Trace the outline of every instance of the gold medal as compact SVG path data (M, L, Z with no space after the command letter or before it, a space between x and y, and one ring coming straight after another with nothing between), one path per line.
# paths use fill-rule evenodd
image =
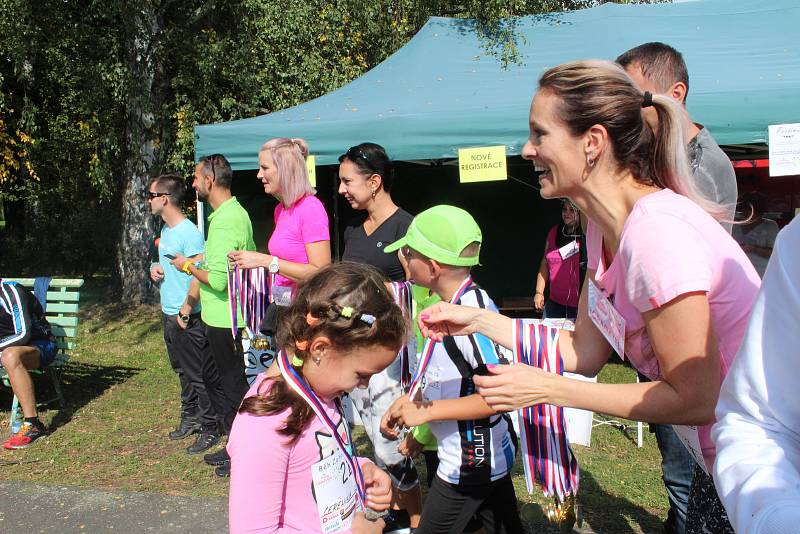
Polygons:
M560 502L557 497L554 497L553 502L549 503L545 506L545 514L548 520L559 527L562 532L571 532L572 528L576 521L576 507L574 495L569 494L564 502Z

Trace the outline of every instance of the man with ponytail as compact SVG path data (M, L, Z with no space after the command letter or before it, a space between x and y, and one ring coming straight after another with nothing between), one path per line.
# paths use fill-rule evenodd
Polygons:
M688 70L681 54L671 46L658 42L644 43L629 50L617 58L617 62L622 66L641 90L668 96L685 106L689 85ZM705 127L694 122L686 115L686 126L689 138L688 150L692 172L697 185L706 198L730 208L728 220L721 223L730 233L737 195L737 181L730 161ZM648 428L655 435L662 458L662 476L667 492L670 508L664 525L666 534L684 534L689 493L695 467L694 461L670 425L650 423ZM640 380L647 381L646 377L640 373Z

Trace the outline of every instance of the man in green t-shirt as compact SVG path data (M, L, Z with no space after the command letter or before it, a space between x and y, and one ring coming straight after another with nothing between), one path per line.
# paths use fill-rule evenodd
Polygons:
M251 222L247 213L231 193L233 172L225 156L216 154L201 158L195 169L193 186L200 200L209 203L213 211L208 217L209 226L205 249L205 263L200 265L180 255L171 262L179 269L194 276L200 283L201 318L204 326L216 369L204 370L204 377L213 377L215 370L219 380L218 388L209 386L210 397L220 418L224 433L229 434L234 417L248 388L246 379L241 341L241 328L237 329L236 337L232 336L232 322L227 287L227 276L228 252L236 250L255 250ZM208 454L204 458L207 463L218 466L214 473L220 476L230 476L230 460L224 448L216 453ZM180 313L187 313L194 304L190 293ZM237 325L243 325L241 313L237 310Z

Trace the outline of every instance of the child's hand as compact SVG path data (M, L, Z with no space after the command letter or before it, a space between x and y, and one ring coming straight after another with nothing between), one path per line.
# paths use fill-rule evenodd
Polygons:
M412 432L408 432L404 440L398 445L398 452L404 456L412 458L416 457L422 452L424 445L415 439Z
M389 421L391 415L395 407L402 402L408 399L404 396L399 397L401 398L396 399L390 407L381 418L380 427L380 431L383 436L388 439L393 440L397 439L399 436L399 429L395 423Z
M389 411L389 416L387 420L387 426L390 428L410 428L429 422L429 409L433 404L430 402L411 402L406 397L402 397L392 405Z
M392 499L392 487L391 480L388 474L370 462L362 464L362 472L364 476L366 491L366 503L369 508L376 511L382 511L388 509Z
M385 524L384 520L380 518L373 522L368 520L365 516L363 512L357 512L354 517L350 527L352 534L382 534Z

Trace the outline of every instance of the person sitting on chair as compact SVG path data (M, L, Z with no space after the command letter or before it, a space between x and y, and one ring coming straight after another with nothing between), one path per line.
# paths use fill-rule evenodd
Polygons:
M28 289L16 283L0 279L0 363L6 370L13 393L17 396L24 416L24 420L19 430L3 443L3 447L10 450L26 448L38 439L48 434L38 416L33 384L27 370L47 367L54 360L57 352L57 346L49 324L46 319L42 305Z

